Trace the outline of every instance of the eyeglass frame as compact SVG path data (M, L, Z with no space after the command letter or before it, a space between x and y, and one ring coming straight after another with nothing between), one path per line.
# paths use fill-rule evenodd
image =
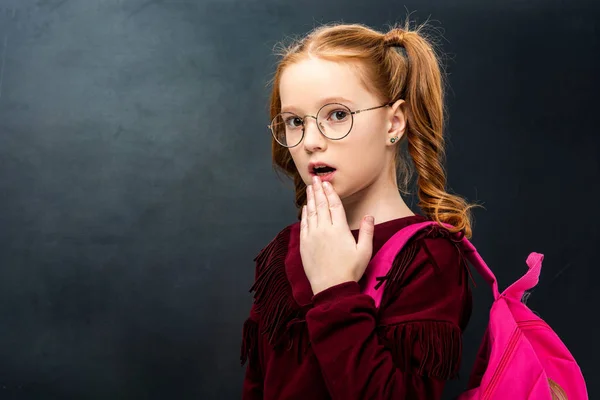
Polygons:
M359 110L351 111L349 107L342 103L332 102L334 103L328 103L319 108L317 115L319 115L320 111L324 108L328 106L335 105L340 105L344 107L350 111L350 115L352 115L351 125L347 133L343 136L339 138L331 138L326 135L321 129L318 123L316 124L319 131L323 136L330 140L339 140L343 139L349 135L352 130L353 126L354 118L353 116L360 113L389 106L391 106L395 103L393 101L382 105ZM317 123L317 117L308 114L302 117L296 114L289 112L294 115L295 115L302 120L302 135L298 143L292 146L287 146L278 141L272 127L274 121L279 115L284 114L280 112L272 119L271 124L267 125L267 127L271 132L272 136L277 143L283 147L288 148L292 148L297 146L301 143L304 138L305 132L305 119L308 117L314 118Z

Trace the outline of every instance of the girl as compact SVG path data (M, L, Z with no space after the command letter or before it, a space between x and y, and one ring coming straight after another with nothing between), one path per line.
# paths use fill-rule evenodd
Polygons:
M458 373L461 356L461 335L470 317L471 303L467 265L454 241L462 235L471 238L470 203L445 191L446 180L443 167L443 86L438 60L429 43L415 30L395 28L384 34L358 24L321 26L287 49L276 70L270 104L273 163L294 180L299 221L286 227L256 256L254 303L243 329L242 364L248 362L243 387L243 399L440 399L446 381ZM369 260L393 234L404 227L430 219L452 225L452 231L439 225L415 237L397 255L388 275L380 308L376 308L371 297L361 293L360 282ZM415 215L403 200L397 181L409 182L411 163L416 167L420 213ZM402 155L401 146L406 146L410 155Z

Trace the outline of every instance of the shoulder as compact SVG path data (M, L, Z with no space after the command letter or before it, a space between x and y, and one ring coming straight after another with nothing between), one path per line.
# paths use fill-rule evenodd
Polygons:
M448 319L458 323L463 315L470 299L468 281L468 267L461 243L462 237L458 234L453 234L446 228L436 225L425 228L418 233L396 254L391 267L385 278L386 282L382 302L382 308L386 308L382 315L399 315L416 317L424 314L433 313L427 317L441 319Z
M258 252L253 261L257 262L257 268L266 261L276 255L282 252L286 252L288 247L291 236L293 230L300 226L298 221L289 225L285 227L281 230Z
M452 233L446 228L439 226L432 226L416 237L420 250L420 257L417 261L421 261L422 264L431 264L439 274L450 274L462 269L463 265L464 257L462 246L462 234Z
M461 270L463 266L464 258L461 241L463 237L459 234L450 232L447 228L437 225L433 225L423 229L412 238L403 249L399 250L396 256L397 261L407 258L407 252L409 256L415 254L410 259L405 261L405 267L415 269L415 272L426 270L434 275L446 275L455 273Z

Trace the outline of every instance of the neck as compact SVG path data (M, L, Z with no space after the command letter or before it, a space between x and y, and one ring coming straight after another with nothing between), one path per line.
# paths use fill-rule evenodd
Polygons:
M395 219L415 215L405 202L395 184L386 180L381 179L374 182L368 186L349 196L342 199L348 223L351 230L359 229L364 216L369 215L374 216L375 224L381 223Z

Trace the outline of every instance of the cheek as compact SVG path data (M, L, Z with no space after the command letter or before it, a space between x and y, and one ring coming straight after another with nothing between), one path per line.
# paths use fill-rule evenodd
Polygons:
M381 145L381 140L386 138L386 127L385 122L377 118L367 119L366 115L362 115L363 120L357 121L355 118L354 126L350 134L354 136L353 138L363 146L367 146L372 147Z
M357 132L357 135L353 138L352 149L352 158L358 161L362 164L363 162L371 166L383 162L386 152L385 139L385 135L380 132L382 132L381 127L374 127L374 129L367 128Z
M289 151L293 161L296 169L300 175L304 183L308 185L312 177L308 174L306 162L303 161L300 157L298 153L299 152L294 149L292 149Z
M385 167L387 157L386 152L385 139L385 135L381 134L381 131L365 129L355 136L352 145L347 147L348 153L344 158L348 169L354 179L361 182L370 181L372 177L379 175Z

